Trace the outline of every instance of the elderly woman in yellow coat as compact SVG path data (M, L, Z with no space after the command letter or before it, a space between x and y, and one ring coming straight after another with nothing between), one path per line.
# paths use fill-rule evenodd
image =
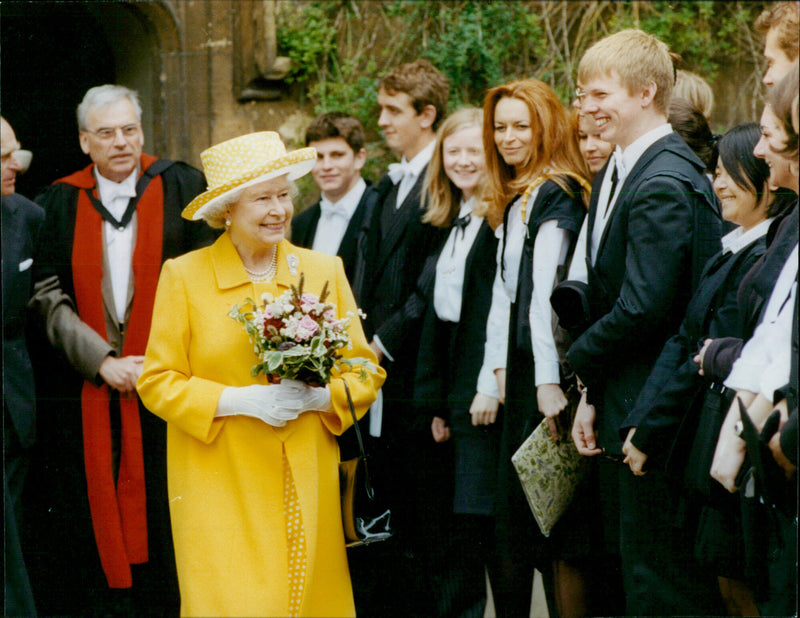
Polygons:
M355 613L341 520L336 438L353 422L342 381L349 384L357 416L364 415L386 376L380 366L362 382L357 371L335 372L328 386L316 387L292 380L270 385L263 375L251 377L251 367L259 361L243 327L227 315L234 305L269 292L276 298L304 275L304 291L319 295L326 281L341 318L357 309L340 259L293 246L283 237L293 211L290 180L310 171L316 157L313 147L288 153L276 133L264 132L235 138L204 151L201 156L210 188L186 207L183 217L199 219L226 230L213 245L166 262L159 281L150 336L138 389L145 406L168 422L168 473L170 506L183 616L351 616ZM343 354L375 361L356 317L348 329L352 344Z

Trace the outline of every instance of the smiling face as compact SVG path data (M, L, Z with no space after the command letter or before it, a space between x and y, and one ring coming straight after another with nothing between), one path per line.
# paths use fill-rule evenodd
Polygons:
M526 103L520 99L508 97L503 97L497 102L494 112L494 141L500 155L507 164L518 170L522 169L530 160L534 145L530 111Z
M794 61L789 58L779 44L780 33L778 27L773 27L767 33L765 39L765 47L763 53L768 65L762 81L768 87L774 86L778 82L787 74L792 67Z
M770 105L765 105L760 122L761 136L753 151L755 156L764 159L770 169L769 183L772 190L781 187L787 188L798 192L798 179L797 174L793 173L791 161L783 156L782 152L785 148L788 140L785 130L773 111Z
M713 185L714 190L721 203L722 215L723 219L740 226L747 230L751 228L766 218L766 204L759 207L757 194L753 187L743 187L736 183L722 163L721 159L718 159Z
M90 111L87 116L87 130L80 132L79 137L81 147L84 153L89 155L103 177L116 182L122 182L137 168L142 152L144 137L134 106L128 98L124 97L107 105Z
M360 173L366 159L366 152L363 148L356 154L343 137L334 137L311 142L307 145L315 148L317 152L317 159L311 175L325 197L333 203L337 202L353 188L361 177Z
M650 89L631 94L613 70L610 74L594 77L578 85L581 91L580 102L580 112L592 118L597 128L597 135L602 140L624 149L647 131L642 125L645 120L642 115L643 108L651 105L655 93L651 84Z
M442 140L442 165L445 173L452 183L462 192L462 196L466 200L470 199L483 179L485 171L485 160L482 142L482 128L478 125L463 127Z
M603 167L614 149L613 145L599 138L599 131L591 118L583 115L579 117L579 127L578 131L579 147L582 156L586 162L589 169L592 174L597 174Z
M235 203L228 207L227 218L230 222L228 230L235 246L252 254L262 253L284 239L287 226L293 214L293 206L289 184L286 174L251 186L244 189Z

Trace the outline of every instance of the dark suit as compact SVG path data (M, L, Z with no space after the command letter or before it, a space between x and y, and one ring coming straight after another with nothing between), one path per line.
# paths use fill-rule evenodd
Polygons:
M674 131L648 147L626 177L600 241L594 264L587 258L590 309L593 323L575 340L568 353L569 364L588 387L588 402L596 407L595 431L600 445L611 456L620 456L622 443L619 433L667 339L678 329L707 259L719 251L721 223L718 204L700 161ZM615 462L620 494L618 515L614 513L613 500L604 511L610 536L618 531L628 614L699 614L720 611L711 600L716 590L693 565L690 549L671 531L673 507L666 478L655 470L642 477L634 477L625 464ZM597 198L604 174L597 175L589 213L587 244L591 239L598 208ZM600 492L612 492L614 487L602 487Z
M32 369L25 336L26 306L32 292L32 280L34 249L44 217L44 210L21 195L2 196L2 233L3 389L4 413L3 427L4 441L4 524L5 546L4 559L5 613L12 615L33 615L36 611L20 540L18 527L22 524L21 496L28 464L28 450L35 441L35 389Z
M378 194L373 185L368 183L350 220L337 252L338 256L342 258L348 280L352 282L354 278L358 248L358 237L362 230L365 217L375 206L378 199ZM313 245L321 212L320 203L318 202L292 218L291 225L291 241L298 246L311 249Z
M415 408L429 419L436 416L446 419L453 439L432 448L441 451L442 469L429 471L432 477L438 473L441 488L424 500L430 519L436 518L439 534L432 538L432 565L429 575L434 582L437 616L483 616L486 600L484 568L488 568L491 581L498 582L493 536L497 459L501 427L499 423L483 426L472 426L469 409L475 394L486 336L486 323L491 303L492 282L496 267L497 240L491 228L484 219L466 257L462 293L461 311L457 323L438 319L433 302L433 288L429 296L422 326L414 389ZM435 283L435 271L441 249L426 264Z
M420 195L425 173L424 169L399 208L395 208L398 188L387 175L377 185L378 200L370 218L365 218L359 242L359 252L353 291L366 315L364 326L367 338L371 340L377 335L393 360L386 357L381 362L388 374L383 387L383 417L381 438L370 441L376 485L390 504L397 532L394 538L365 560L373 563L352 571L357 612L364 615L432 615L434 598L427 579L419 574L425 550L426 515L419 499L429 492L424 488L426 463L435 459L428 416L413 413L413 383L426 293L432 288L432 276L421 277L426 262L444 238L447 231L421 223ZM402 590L398 589L397 581L405 581L408 586ZM375 585L366 599L364 593L371 583Z

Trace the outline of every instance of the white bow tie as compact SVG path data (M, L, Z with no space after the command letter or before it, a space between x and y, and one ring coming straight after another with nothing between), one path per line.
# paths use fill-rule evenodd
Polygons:
M391 163L388 168L388 174L393 184L396 185L407 175L413 175L413 172L407 163Z
M320 201L321 216L329 218L338 217L345 219L348 218L346 214L343 207L339 207L324 198L323 197Z

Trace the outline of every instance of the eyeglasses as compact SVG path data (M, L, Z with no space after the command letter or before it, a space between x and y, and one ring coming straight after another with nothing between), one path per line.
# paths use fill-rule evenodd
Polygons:
M124 138L129 139L138 135L141 129L140 122L119 127L104 127L94 131L86 130L85 132L93 134L99 139L105 141L109 141L115 138L118 130L121 131Z

